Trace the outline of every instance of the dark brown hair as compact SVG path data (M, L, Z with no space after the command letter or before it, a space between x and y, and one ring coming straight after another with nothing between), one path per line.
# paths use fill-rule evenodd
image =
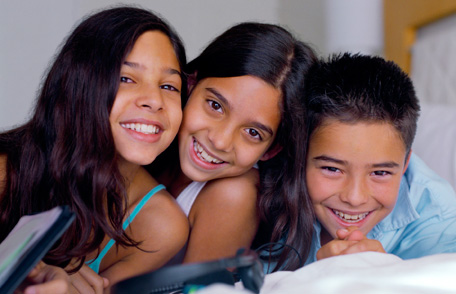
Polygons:
M308 45L296 39L286 30L278 25L249 22L235 25L216 38L204 49L202 53L188 64L186 72L189 76L189 84L195 85L199 81L209 77L233 77L249 75L260 78L280 91L282 100L280 104L281 120L274 143L283 146L281 152L271 159L259 162L260 182L259 208L262 222L254 246L258 246L266 242L282 242L287 244L281 253L276 268L292 270L302 266L298 257L290 247L294 247L304 258L308 255L313 227L313 219L312 206L308 197L304 181L305 177L305 155L300 151L305 150L307 143L305 128L305 112L301 102L304 89L304 78L310 65L317 59L314 52ZM170 148L153 163L159 174L161 166L177 159L176 142L173 142L174 151Z
M312 67L309 74L305 105L309 116L308 135L311 136L316 129L321 126L325 119L330 118L347 123L356 123L360 121L375 122L384 122L391 123L396 129L402 138L407 154L409 153L415 136L420 108L412 82L406 73L401 70L396 64L379 57L347 53L333 56L326 61L322 60Z
M179 37L161 18L146 10L134 7L117 7L98 12L83 20L67 38L49 71L40 92L32 118L24 125L0 135L0 154L7 155L7 171L6 186L0 197L0 240L3 240L21 216L47 210L59 205L68 205L76 214L76 220L44 259L49 263L64 266L74 257L79 258L82 264L86 254L98 249L106 234L122 246L136 246L140 243L129 238L122 229L122 223L127 207L127 199L124 179L118 170L116 152L109 121L109 116L119 85L121 65L137 39L142 33L152 30L161 31L169 37L182 69L186 63L185 52Z

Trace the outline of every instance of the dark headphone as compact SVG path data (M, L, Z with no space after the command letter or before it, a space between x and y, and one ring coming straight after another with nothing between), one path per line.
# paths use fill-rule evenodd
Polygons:
M252 251L241 248L234 257L199 263L178 265L165 267L151 272L133 277L119 282L114 285L110 291L114 294L128 294L132 293L139 294L180 293L187 286L203 286L215 283L222 283L232 285L240 279L245 288L258 294L264 280L263 266L256 253Z

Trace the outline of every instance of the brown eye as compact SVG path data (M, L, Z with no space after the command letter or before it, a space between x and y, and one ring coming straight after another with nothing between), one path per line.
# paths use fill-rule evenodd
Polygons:
M262 140L262 138L259 132L255 129L249 128L251 129L247 129L247 131L248 135L257 140Z
M132 83L133 81L132 79L125 77L121 76L123 77L120 77L121 84L122 83Z
M322 169L332 173L336 173L341 171L338 168L329 166L324 166L320 168L322 168Z
M374 175L379 176L386 176L390 174L388 171L376 171L375 170Z
M161 88L166 90L173 91L180 93L180 90L174 87L175 86L168 85L165 85L161 86Z
M208 102L211 108L216 111L221 112L222 107L221 104L220 104L217 102L212 100L208 100Z

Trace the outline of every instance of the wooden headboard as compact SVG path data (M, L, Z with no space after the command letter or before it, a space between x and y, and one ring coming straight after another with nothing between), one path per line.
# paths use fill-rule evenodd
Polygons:
M421 27L450 15L456 13L456 0L384 0L384 16L385 58L394 61L406 72L410 74L411 56L410 48L415 41L417 30Z

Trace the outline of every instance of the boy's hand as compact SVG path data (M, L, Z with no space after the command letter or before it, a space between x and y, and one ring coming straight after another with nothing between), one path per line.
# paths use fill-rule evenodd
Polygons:
M350 254L360 252L372 251L386 253L382 245L379 241L375 240L369 239L356 227L349 227L346 229L339 229L336 233L338 238L331 241L321 247L317 254L317 260L318 260L333 256Z

